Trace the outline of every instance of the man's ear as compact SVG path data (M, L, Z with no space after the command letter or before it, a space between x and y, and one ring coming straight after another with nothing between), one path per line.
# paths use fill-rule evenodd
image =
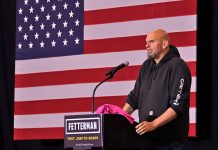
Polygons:
M169 45L169 41L167 40L163 40L162 47L164 49L168 47Z

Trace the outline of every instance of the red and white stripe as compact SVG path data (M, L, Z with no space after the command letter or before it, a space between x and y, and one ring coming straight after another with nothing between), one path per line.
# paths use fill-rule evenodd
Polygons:
M140 66L145 60L147 56L145 48L145 38L147 33L159 28L165 29L169 33L173 45L177 46L182 57L187 63L191 71L192 79L190 109L190 136L196 136L196 65L197 58L196 57L196 0L137 0L133 1L129 0L85 0L84 50L85 54L81 55L67 56L26 60L17 60L15 71L15 98L14 121L14 140L29 139L59 139L63 138L64 130L63 131L64 115L90 113L91 109L91 100L92 92L96 84L105 78L104 73L113 67L123 62L128 60L130 65L117 73L114 78L101 86L96 92L96 108L102 104L109 103L122 107L129 92L133 88L135 80L137 77ZM132 115L137 119L137 111Z

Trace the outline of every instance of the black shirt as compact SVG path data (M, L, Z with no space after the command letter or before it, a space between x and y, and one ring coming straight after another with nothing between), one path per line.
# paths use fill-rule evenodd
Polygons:
M191 76L190 71L186 63L181 59L177 48L171 45L170 49L157 65L153 59L148 59L143 63L141 68L133 90L130 93L126 101L133 108L139 110L139 121L141 122L145 120L149 121L156 118L165 112L170 106L177 114L177 118L166 124L160 127L154 131L144 135L155 141L161 143L168 143L184 141L188 137L189 119L189 108L191 80ZM148 116L150 112L154 112L152 116Z

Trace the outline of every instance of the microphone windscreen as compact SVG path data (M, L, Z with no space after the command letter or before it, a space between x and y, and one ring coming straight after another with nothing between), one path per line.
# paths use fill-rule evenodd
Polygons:
M125 65L128 66L129 65L129 61L124 62Z

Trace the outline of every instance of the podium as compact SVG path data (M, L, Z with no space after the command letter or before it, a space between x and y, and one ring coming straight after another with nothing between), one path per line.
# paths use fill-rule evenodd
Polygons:
M109 148L133 148L150 147L150 142L145 136L141 136L137 134L135 130L136 122L132 124L123 116L118 114L88 114L86 115L75 115L65 116L65 130L64 147L66 148L81 149L102 148L106 149Z

